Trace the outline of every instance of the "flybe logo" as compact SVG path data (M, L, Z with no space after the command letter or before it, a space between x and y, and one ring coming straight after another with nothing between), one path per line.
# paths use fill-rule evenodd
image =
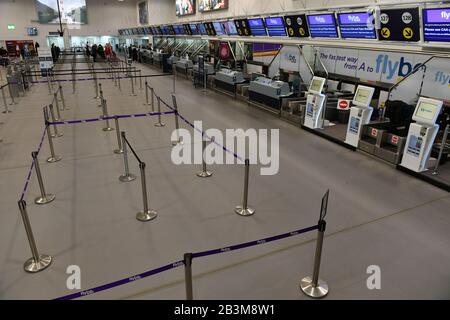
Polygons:
M349 15L348 18L349 21L358 22L360 22L361 21L359 16L357 16Z
M324 18L322 17L315 17L315 20L320 23L325 23L326 22Z
M435 82L437 82L445 86L446 85L450 87L450 74L447 74L441 71L438 71L435 76Z
M449 20L450 18L450 12L442 11L441 13L441 17L444 19Z
M391 60L389 56L390 55L382 54L377 56L376 63L376 73L386 74L386 78L389 80L395 77L404 77L411 73L414 69L422 65L419 63L413 66L413 64L405 60L402 56L399 61Z

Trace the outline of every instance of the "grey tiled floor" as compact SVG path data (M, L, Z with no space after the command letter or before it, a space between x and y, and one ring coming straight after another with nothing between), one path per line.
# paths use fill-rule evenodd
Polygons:
M321 274L331 288L328 299L402 299L407 298L450 299L450 198L448 193L415 179L364 155L348 150L279 120L264 112L213 92L194 89L191 82L179 79L177 83L177 95L181 113L191 120L203 120L204 128L280 128L280 173L275 176L260 176L254 167L250 179L250 201L257 211L255 217L243 218L234 214L233 209L241 200L243 166L212 166L215 175L207 181L195 177L198 165L174 166L170 160L170 135L173 128L173 116L165 118L165 128L154 128L155 119L145 118L122 120L121 126L147 166L151 206L160 212L158 218L150 223L139 223L134 216L142 206L139 180L129 184L119 183L118 178L122 171L122 157L111 153L116 146L115 133L104 133L100 122L63 126L64 136L55 140L56 151L64 160L55 164L43 163L50 152L45 142L40 157L47 190L58 195L55 202L45 206L34 205L33 200L38 194L37 182L33 176L26 199L39 250L54 256L54 264L42 273L31 275L23 271L22 264L30 255L17 204L31 160L30 153L37 147L43 129L42 108L50 99L45 84L38 85L13 109L14 113L0 118L5 123L2 134L4 141L0 146L0 299L49 299L71 293L66 287L67 265L78 264L82 271L82 288L87 289L179 260L184 252L204 250L261 238L316 224L322 195L329 188L331 192ZM297 290L300 278L311 273L315 233L304 235L236 252L194 260L194 290L197 299L307 299ZM160 275L87 297L85 299L184 299L183 270L179 268ZM71 109L62 113L65 119L88 118L100 114L91 83L79 82L77 95L71 95L71 83L63 83L67 102ZM109 81L102 81L110 114L136 113L145 111L143 90L137 97L129 97L129 81L122 82L122 93ZM366 268L370 265L380 265L382 273L382 290L368 290ZM165 100L170 101L172 79L163 77L148 81ZM146 74L159 72L146 66L140 66ZM137 163L131 160L131 170L138 174Z

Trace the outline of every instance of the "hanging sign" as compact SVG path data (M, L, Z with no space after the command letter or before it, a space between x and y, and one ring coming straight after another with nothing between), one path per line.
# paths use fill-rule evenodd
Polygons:
M380 21L379 40L384 41L403 41L416 42L420 41L420 31L419 8L404 8L402 9L382 9L380 13Z

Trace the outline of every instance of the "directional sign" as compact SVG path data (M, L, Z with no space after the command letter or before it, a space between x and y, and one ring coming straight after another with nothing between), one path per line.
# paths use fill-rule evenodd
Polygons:
M379 31L379 40L384 41L401 41L416 42L420 41L420 28L419 9L415 8L389 9L381 9L380 16L381 28Z

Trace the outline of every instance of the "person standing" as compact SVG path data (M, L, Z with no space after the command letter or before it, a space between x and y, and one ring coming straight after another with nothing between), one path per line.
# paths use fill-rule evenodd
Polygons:
M91 52L93 59L94 62L96 62L97 58L97 54L98 54L97 50L97 46L95 43L92 47Z

